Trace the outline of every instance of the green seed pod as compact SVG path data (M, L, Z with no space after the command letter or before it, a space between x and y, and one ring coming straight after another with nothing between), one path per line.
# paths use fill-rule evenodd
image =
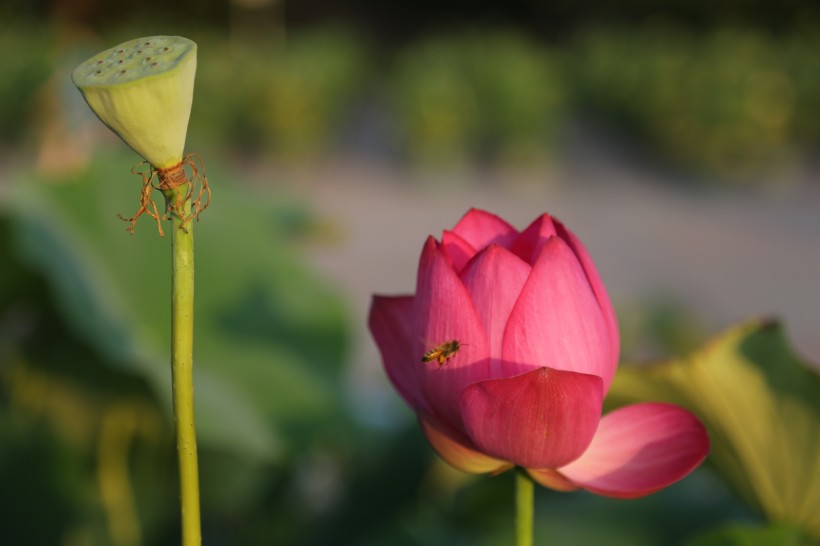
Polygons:
M182 159L193 95L197 45L192 41L178 36L153 36L131 40L97 54L79 65L72 74L72 79L95 114L131 147L157 169L164 169L179 163Z

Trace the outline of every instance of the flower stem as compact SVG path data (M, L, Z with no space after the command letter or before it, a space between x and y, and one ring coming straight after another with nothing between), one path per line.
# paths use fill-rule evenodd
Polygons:
M167 192L166 196L174 203L180 204L172 211L172 366L173 404L177 443L179 472L183 546L201 546L200 510L197 449L194 415L193 384L193 339L194 271L193 224L189 221L181 228L182 221L190 214L191 200L180 203L187 196L187 186L183 186Z
M524 470L519 467L516 471L516 491L515 495L516 515L516 546L532 546L533 542L533 525L534 483Z

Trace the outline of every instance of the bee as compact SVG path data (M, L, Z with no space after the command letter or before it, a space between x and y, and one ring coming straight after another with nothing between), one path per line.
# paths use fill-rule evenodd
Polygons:
M422 356L421 361L427 363L425 362L437 361L440 369L445 363L457 353L462 345L458 340L455 339L450 341L445 342L438 346L428 351Z

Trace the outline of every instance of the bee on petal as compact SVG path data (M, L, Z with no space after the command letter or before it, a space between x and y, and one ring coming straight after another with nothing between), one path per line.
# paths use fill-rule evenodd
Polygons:
M439 368L446 364L448 360L454 356L459 350L462 345L458 340L455 339L450 341L445 342L438 346L428 351L422 356L421 361L427 363L425 362L437 361L439 365Z

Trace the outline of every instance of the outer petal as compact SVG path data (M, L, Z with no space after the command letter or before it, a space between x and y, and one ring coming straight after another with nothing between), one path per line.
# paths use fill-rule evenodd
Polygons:
M621 498L634 498L647 495L670 485L686 476L704 460L709 450L709 440L707 430L696 417L680 407L663 403L642 403L621 408L606 415L601 421L598 431L588 449L580 458L558 470L567 478L584 488L598 494Z
M368 325L381 353L384 368L391 382L408 405L416 411L430 411L418 384L418 374L413 371L419 364L413 356L411 339L413 323L414 298L410 296L389 297L376 295L373 299L369 315Z
M475 445L483 452L528 468L557 468L579 457L587 448L594 435L600 419L603 395L601 379L597 376L544 368L540 368L514 377L482 381L467 387L460 398L467 433Z
M478 209L470 209L455 226L452 231L470 243L475 249L479 250L491 244L498 244L502 246L509 247L518 235L518 231L503 219L491 213Z
M521 291L530 274L531 267L521 259L502 247L493 244L479 253L461 274L462 279L473 302L488 338L491 374L492 379L510 375L504 372L501 359L503 335L512 309L519 297Z
M535 263L538 255L543 247L551 237L557 235L556 229L552 218L547 214L542 214L525 229L518 237L509 249L529 264Z
M464 239L451 231L444 231L442 237L442 246L445 252L450 258L456 271L461 271L468 262L476 253L476 249Z
M612 303L595 265L588 252L578 237L561 223L554 219L555 225L559 235L571 248L580 262L584 270L598 302L606 319L610 334L612 349L612 359L616 367L618 362L620 349L620 338L617 319Z
M423 430L428 440L436 452L450 465L460 470L470 473L499 473L513 466L511 463L491 457L481 452L471 443L469 439L456 431L432 419L421 417L420 422Z
M416 365L413 369L429 406L435 416L457 430L463 430L458 397L467 385L489 377L489 350L483 327L467 291L448 259L439 249L435 240L431 236L425 245L420 261L417 290L413 315L415 319L411 341L412 346L411 353ZM429 350L451 340L458 340L462 348L442 366L436 362L420 363L422 355Z
M503 343L503 358L511 368L523 371L545 365L553 368L597 375L604 380L604 393L608 389L615 371L611 353L611 339L607 324L585 274L574 254L564 241L553 236L541 252L510 316Z

